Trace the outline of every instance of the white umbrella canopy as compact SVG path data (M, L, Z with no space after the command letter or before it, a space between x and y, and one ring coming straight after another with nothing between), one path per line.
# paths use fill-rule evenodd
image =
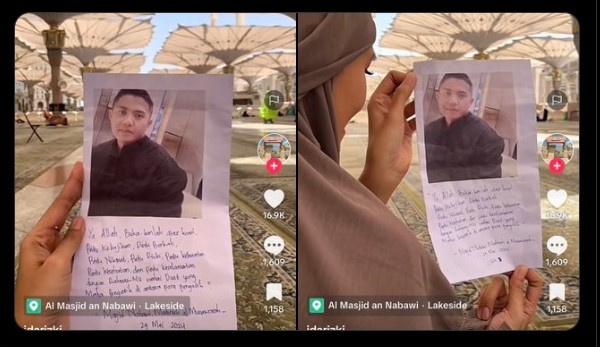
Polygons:
M77 19L66 21L63 26L67 34L64 51L78 58L86 67L97 55L104 55L114 50L137 49L146 47L149 43L152 37L153 27L149 19L141 21L128 19L114 20L82 20Z
M63 75L62 79L68 84L79 84L83 83L83 80L81 74L73 75L68 72L64 70L63 71Z
M81 47L74 47L64 48L64 51L70 56L77 60L76 65L81 66L86 66L90 65L95 58L99 56L111 54L109 51L101 47Z
M512 37L529 35L547 32L553 28L572 22L571 15L563 13L408 13L396 15L392 27L392 31L402 33L445 36L461 40L469 44L479 52L483 52L491 46Z
M145 58L143 54L122 53L120 54L109 54L96 56L88 63L87 67L93 72L112 72L135 73L141 71L141 66L145 63ZM69 74L73 76L81 76L81 68L85 68L78 58L71 55L63 55L63 58L61 68Z
M71 75L68 73L63 73L61 79L63 82L61 88L61 92L67 94L72 97L81 98L83 97L83 81L80 75Z
M162 49L171 52L201 52L219 59L225 64L230 65L239 60L243 59L250 54L262 51L277 49L296 49L296 32L295 27L267 26L210 26L206 25L194 26L180 26L169 35Z
M128 19L114 20L100 20L74 19L65 22L63 28L67 34L66 48L77 47L84 47L103 48L108 51L126 49L146 48L152 37L153 27L149 19L141 21Z
M578 55L574 44L573 39L563 39L547 37L543 38L537 38L527 37L522 39L516 40L512 43L499 48L490 52L490 56L499 58L504 57L529 58L535 59L545 63L556 69L560 69L571 62L578 59Z
M49 25L41 18L31 13L27 13L21 16L20 16L15 25L15 37L30 47L40 50L45 50L46 49L42 34L43 31L49 29Z
M51 27L55 29L59 25L65 31L64 43L59 39L60 45L64 51L77 57L84 66L88 66L97 56L109 53L112 50L120 50L138 48L144 48L150 41L153 29L150 19L144 20L136 20L130 19L125 16L115 15L113 19L104 20L91 17L87 20L84 14L80 15L76 13L41 13L37 15L28 13L20 17L15 26L15 36L29 46L42 52L46 51L43 32ZM54 103L61 103L61 86L58 85L60 72L55 69L52 74L52 97ZM60 62L62 51L58 50L48 51L49 57L55 66ZM54 40L62 36L52 35ZM56 42L51 45L55 48Z
M34 50L23 42L21 41L20 41L16 36L15 39L15 47L20 49L24 49L30 51Z
M234 91L236 92L240 92L249 91L251 88L251 84L247 81L241 78L235 77L234 75Z
M62 91L72 96L73 97L82 98L83 96L83 84L81 83L67 83L67 87Z
M27 69L33 66L42 65L47 64L50 70L50 66L48 63L48 59L42 53L34 52L21 57L19 59L15 59L15 69Z
M64 21L77 15L81 13L73 12L31 12L35 15L44 21L49 26L57 27L61 25Z
M262 67L256 67L241 65L237 65L235 71L234 76L246 82L250 87L263 78L277 73L277 71L268 68Z
M92 69L96 72L125 73L139 73L145 61L145 56L141 53L138 54L125 53L121 54L102 55L94 58L94 59L87 67Z
M15 68L25 68L33 64L40 62L40 53L28 47L24 44L15 38Z
M39 83L50 79L51 74L50 67L47 63L39 63L30 66L26 68L15 69L15 80L25 82Z
M410 56L386 55L379 55L374 62L372 62L370 66L370 70L381 73L385 74L392 70L404 72L408 71L413 70L413 64L416 62L424 61L428 59L427 57L419 56L420 57Z
M67 54L63 54L62 58L61 67L62 70L65 71L72 76L81 76L80 68L82 67L82 63L75 57L71 55Z
M36 51L22 58L15 61L15 70L32 71L43 71L44 73L48 72L48 81L42 80L48 85L49 81L51 68L48 59L45 53L40 53ZM79 62L76 58L66 55L63 58L63 62L61 65L61 75L60 80L67 80L80 76ZM32 72L25 72L27 76L31 76ZM35 75L37 72L33 72ZM45 87L48 87L46 84Z
M171 52L167 51L161 51L154 57L154 63L159 64L167 64L174 65L185 68L199 74L207 73L214 69L219 65L222 64L222 61L212 56L200 52L194 53Z
M93 14L69 13L56 13L51 12L43 14L48 17L65 15L60 27L66 31L65 47L98 47L100 43L107 45L106 50L120 49L143 48L149 43L152 33L152 26L149 19L141 21L129 19L135 16L117 13ZM40 50L46 50L42 32L48 29L50 24L36 14L26 13L17 20L15 27L15 36L31 47ZM105 42L99 42L103 37ZM131 14L136 16L144 14ZM116 40L115 35L120 35ZM125 44L134 45L130 47Z
M153 69L148 73L153 74L194 74L196 73L192 71L187 69L177 68L170 69L166 68L156 69L157 68Z
M550 28L544 31L550 34L565 34L572 35L574 34L573 21L573 17L571 17L571 21L568 21L562 24L557 25Z
M121 18L117 15L113 20L86 19L87 14L69 18L63 22L61 27L66 33L64 51L76 57L85 65L89 64L96 56L108 54L111 50L117 50L145 48L151 40L153 27L149 19L140 21L126 18ZM25 14L18 19L15 28L15 35L26 44L40 51L46 50L42 32L48 29L48 24L38 16L31 14Z
M418 53L430 58L438 60L454 60L462 57L468 52L474 49L467 43L460 40L445 36L431 35L424 35L400 33L389 30L382 37L380 43L380 47L387 48L400 49Z
M296 71L296 53L280 52L271 52L269 53L261 53L254 56L237 64L235 68L252 67L262 67L274 70L288 76L292 74Z

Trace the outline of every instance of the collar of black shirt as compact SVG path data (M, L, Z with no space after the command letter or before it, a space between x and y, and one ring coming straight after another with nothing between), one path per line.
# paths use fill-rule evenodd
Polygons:
M447 130L456 129L462 128L473 121L475 117L471 112L470 112L458 119L453 122L448 126L446 122L444 117L442 117L443 123L446 127Z
M141 139L131 144L124 146L121 151L119 151L118 144L116 139L113 140L113 144L111 147L109 155L112 156L117 157L137 152L147 147L147 144L151 141L145 134Z

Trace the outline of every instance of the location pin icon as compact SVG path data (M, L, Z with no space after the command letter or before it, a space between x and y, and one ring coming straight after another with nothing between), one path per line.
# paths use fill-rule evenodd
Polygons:
M316 300L312 303L314 310L318 311L319 309L320 311L321 303L321 302L317 300Z
M29 307L31 311L37 311L38 307L38 305L39 305L37 301L30 301L29 303Z

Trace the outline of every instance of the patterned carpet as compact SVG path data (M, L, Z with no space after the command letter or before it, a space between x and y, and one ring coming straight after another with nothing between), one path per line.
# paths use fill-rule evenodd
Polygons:
M272 178L240 179L232 182L230 208L238 316L238 329L251 330L294 330L296 326L296 244L295 240L296 220L295 212L296 192L296 183L294 178L281 178L277 180L278 188L284 191L285 199L276 211L284 211L287 218L283 220L267 220L262 217L262 211L270 209L263 200L263 192L270 187L268 182L273 182ZM268 282L282 283L284 300L280 303L271 301L274 305L283 305L284 313L265 313L265 287ZM283 252L275 257L265 251L263 244L264 240L271 235L277 235L283 238L286 243ZM268 266L263 262L272 258L283 259L285 263L280 266L274 265Z

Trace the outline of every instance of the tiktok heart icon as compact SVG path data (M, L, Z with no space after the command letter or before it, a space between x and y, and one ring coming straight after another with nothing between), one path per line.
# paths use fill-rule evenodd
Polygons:
M563 189L559 189L561 190L549 190L547 194L547 199L554 208L558 208L562 206L566 201L568 196L566 191Z
M275 190L269 190L271 189L264 191L264 198L267 203L273 208L275 208L279 206L283 200L284 198L284 193L281 189Z

